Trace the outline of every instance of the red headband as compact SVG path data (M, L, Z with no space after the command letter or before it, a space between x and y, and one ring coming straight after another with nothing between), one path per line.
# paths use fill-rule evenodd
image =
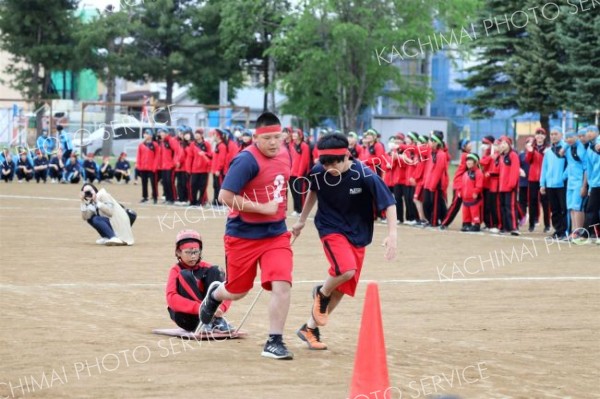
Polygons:
M191 248L197 249L195 248L199 249L200 248L200 244L198 242L192 241L190 242L186 242L180 245L179 248L180 249L182 250L187 249L193 249Z
M270 125L268 126L264 126L256 128L255 133L256 134L258 135L272 133L281 133L282 127L281 129L281 125Z
M334 149L330 149L318 150L318 154L319 156L330 155L336 156L345 155L349 152L347 148L336 148Z

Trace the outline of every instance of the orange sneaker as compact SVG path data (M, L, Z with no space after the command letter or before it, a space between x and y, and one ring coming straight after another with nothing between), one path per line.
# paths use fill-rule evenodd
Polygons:
M326 326L328 319L328 305L331 298L322 294L320 290L322 286L316 286L313 290L313 298L314 300L312 312L313 319L314 319L317 326Z
M301 328L297 330L297 336L303 341L307 343L309 349L314 350L327 350L327 345L320 341L320 335L319 328L311 329L307 327L307 324L304 324Z

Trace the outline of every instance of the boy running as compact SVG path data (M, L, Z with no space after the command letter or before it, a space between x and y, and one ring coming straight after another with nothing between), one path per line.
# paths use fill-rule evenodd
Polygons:
M283 341L283 332L289 308L293 266L290 236L285 223L287 203L287 183L290 177L291 161L289 152L282 149L282 129L279 119L273 113L265 112L256 121L257 128L254 136L255 142L237 155L232 161L217 198L230 209L224 238L226 259L226 283L213 282L209 287L206 298L202 303L200 314L201 322L206 325L210 323L222 300L240 300L252 289L257 270L260 264L262 288L271 292L269 311L270 326L268 339L263 349L262 356L276 359L293 359L293 353L289 351Z
M315 223L327 258L331 266L328 271L329 275L323 284L315 287L313 291L314 302L311 317L296 333L312 350L324 350L328 347L321 341L319 327L327 324L328 316L340 302L344 294L354 296L359 279L365 254L365 247L371 243L373 236L374 212L386 211L388 222L388 235L383 242L386 248L385 256L387 260L393 260L396 254L397 240L395 200L383 181L374 172L359 161L349 159L348 141L343 134L331 134L320 139L317 145L320 163L314 166L310 175L310 188L305 205L298 221L292 228L293 234L298 237L305 225L306 220L317 201L319 205L315 219Z

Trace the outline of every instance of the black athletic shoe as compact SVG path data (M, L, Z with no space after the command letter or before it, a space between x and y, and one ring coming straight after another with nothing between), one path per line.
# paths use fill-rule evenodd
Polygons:
M478 225L472 225L470 229L470 232L480 232L481 228L480 230L480 225L476 224Z
M444 225L440 225L439 228L439 230L443 231L448 229L448 226Z
M545 227L544 229L544 233L548 233L550 231L550 227Z
M529 226L529 227L528 231L530 232L534 232L535 228L535 226Z
M140 201L140 203L144 203L148 202L148 199L144 198Z
M292 360L294 356L292 352L288 350L281 338L275 339L269 338L265 344L261 356L274 359L283 360Z
M212 297L212 293L223 283L215 281L211 283L207 291L207 293L201 305L200 312L200 320L202 324L208 325L213 319L214 315L218 308L221 303Z
M235 331L235 329L232 325L227 322L225 318L220 317L218 318L214 318L213 322L212 323L212 330L216 332L227 333Z
M509 233L513 236L520 236L520 232L518 230L514 230Z

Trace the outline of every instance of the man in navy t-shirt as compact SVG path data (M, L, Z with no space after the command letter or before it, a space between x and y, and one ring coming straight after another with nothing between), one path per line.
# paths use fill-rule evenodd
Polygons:
M314 300L311 317L296 333L312 350L323 350L328 348L320 339L319 326L325 326L329 315L340 302L344 294L354 296L359 279L365 254L365 247L372 242L375 215L385 210L388 218L388 235L384 241L386 260L393 260L396 254L397 240L396 222L397 218L395 200L382 179L374 172L361 162L349 158L347 138L341 134L330 134L322 137L317 144L319 163L312 168L310 175L310 190L298 222L292 227L293 235L298 236L305 225L306 220L318 200L318 207L315 222L327 258L330 264L329 275L323 284L315 287L313 291Z

